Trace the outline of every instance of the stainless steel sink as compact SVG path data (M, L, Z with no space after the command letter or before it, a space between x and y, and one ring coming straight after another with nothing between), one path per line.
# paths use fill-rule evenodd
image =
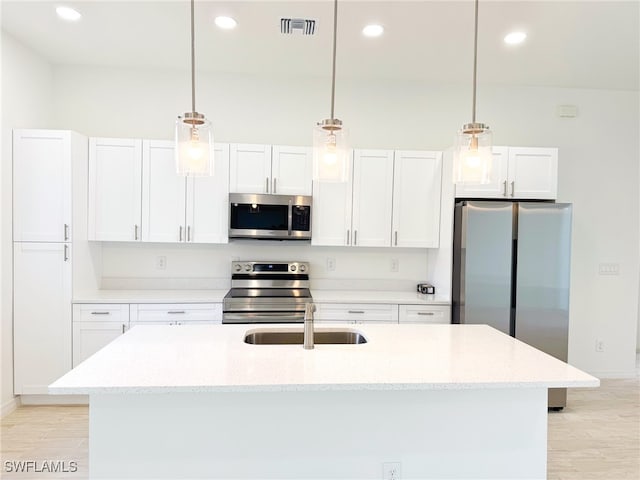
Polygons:
M248 344L259 345L303 345L303 331L286 331L262 330L247 333L243 341ZM314 332L314 342L316 345L321 344L361 344L368 343L366 339L360 332L346 330L326 331L321 330Z

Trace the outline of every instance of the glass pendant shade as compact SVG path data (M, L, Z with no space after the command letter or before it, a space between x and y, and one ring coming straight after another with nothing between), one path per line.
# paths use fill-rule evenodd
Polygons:
M318 123L314 129L313 136L313 179L322 182L346 182L348 178L348 156L349 155L347 130L342 127L342 121L335 119L328 119Z
M482 124L468 124L463 127L463 129L458 132L454 157L454 182L461 184L486 184L490 183L493 157L492 150L492 137L491 132L488 127Z
M214 157L213 138L211 124L202 114L195 113L188 113L183 117L178 117L176 124L176 131L175 135L176 145L175 153L177 174L185 176L212 176L214 173Z

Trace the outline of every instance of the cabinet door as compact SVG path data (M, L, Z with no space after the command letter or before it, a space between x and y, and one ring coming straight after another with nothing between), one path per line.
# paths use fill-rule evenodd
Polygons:
M128 326L128 324L109 321L95 322L79 322L73 321L73 367L75 367L101 349L123 334Z
M230 170L229 191L235 193L271 193L271 145L236 144L230 145Z
M490 182L487 184L456 184L456 198L505 198L508 194L507 184L508 154L509 149L506 147L493 147L493 161L491 171Z
M229 213L229 144L214 144L214 175L210 177L192 177L187 180L187 226L186 241L196 243L228 243Z
M353 217L352 221L353 233L352 245L364 247L387 247L391 245L392 198L393 180L393 151L363 150L356 150L354 154L353 181Z
M117 139L91 138L89 144L89 240L122 241L139 241L141 237L142 200L141 196L142 174L142 141L134 139Z
M186 225L185 221L186 207L186 177L176 174L175 157L175 143L171 141L152 141L144 140L143 145L143 153L142 214L142 240L152 242L181 242L186 240Z
M274 146L273 151L272 168L271 193L287 195L311 195L312 191L312 149L308 147Z
M508 156L508 171L509 193L510 197L521 199L557 199L557 191L558 150L554 148L510 148Z
M352 236L352 174L353 158L348 159L348 181L343 183L313 182L312 227L312 233L311 244L319 246L343 246L351 244Z
M221 322L222 318L222 303L195 303L193 304L136 304L130 305L130 317L131 327L135 324L174 324L189 321L204 321Z
M394 158L394 172L392 237L391 241L393 247L408 247L439 248L440 205L442 172L442 152L412 151L396 151Z
M69 241L72 215L71 206L71 166L70 131L36 130L14 130L13 137L13 241L59 242Z
M71 369L72 354L71 347L71 277L72 273L70 244L62 243L24 243L14 243L14 394L48 394L48 385Z
M399 305L399 323L432 324L448 324L451 322L450 317L450 307L442 305Z
M315 316L315 320L322 322L343 322L355 324L364 323L398 323L398 307L394 304L322 304L316 304L317 310Z

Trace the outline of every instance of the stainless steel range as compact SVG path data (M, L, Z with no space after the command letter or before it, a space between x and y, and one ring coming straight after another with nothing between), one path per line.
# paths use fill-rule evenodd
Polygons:
M223 299L223 323L302 323L304 319L305 305L312 302L309 286L309 264L304 262L268 262L245 261L232 263L231 289Z

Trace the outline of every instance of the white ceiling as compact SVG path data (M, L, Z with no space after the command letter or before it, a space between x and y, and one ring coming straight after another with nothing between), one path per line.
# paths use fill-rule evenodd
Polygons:
M499 1L481 0L480 5L478 83L639 90L640 1ZM189 68L189 1L64 1L84 14L81 22L71 23L60 21L53 10L62 2L8 1L2 0L2 28L55 64L94 65L133 67ZM472 65L473 1L373 1L339 0L337 77L403 79L436 82L470 82ZM198 70L237 72L289 76L329 76L331 66L332 0L263 1L196 1L196 61ZM311 18L317 21L316 36L282 35L279 30L280 17ZM508 48L501 39L512 29L522 29L529 35L526 44ZM213 25L213 17L222 14L233 16L239 25L234 31L222 31ZM365 39L359 32L369 22L382 23L386 30L382 38Z

